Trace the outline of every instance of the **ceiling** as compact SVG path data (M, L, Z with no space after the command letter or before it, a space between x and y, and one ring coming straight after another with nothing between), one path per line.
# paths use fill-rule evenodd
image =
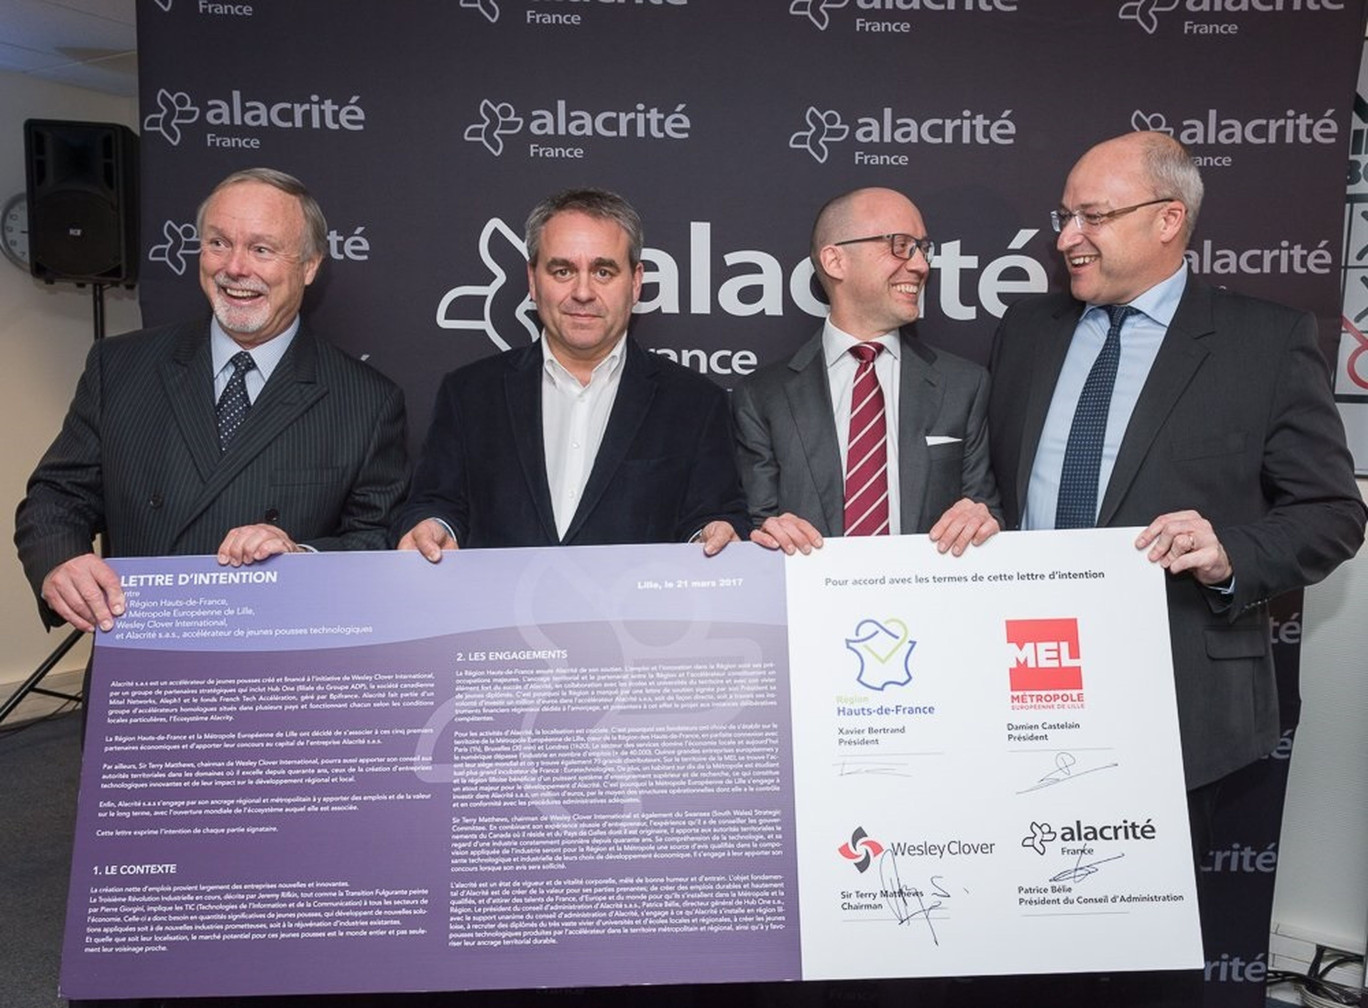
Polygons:
M137 77L135 0L0 0L0 70L27 74L43 79L119 96L136 97Z

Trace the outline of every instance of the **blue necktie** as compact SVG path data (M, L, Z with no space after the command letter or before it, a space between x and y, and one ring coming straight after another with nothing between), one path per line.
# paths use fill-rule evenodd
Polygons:
M245 384L245 374L256 366L249 352L239 351L230 360L234 370L216 405L216 412L221 451L225 452L245 417L250 407Z
M1124 320L1138 309L1123 305L1110 305L1105 308L1111 321L1104 344L1089 372L1078 401L1066 445L1058 492L1055 521L1055 529L1088 528L1095 526L1098 504L1098 479L1108 414L1120 356L1120 333Z

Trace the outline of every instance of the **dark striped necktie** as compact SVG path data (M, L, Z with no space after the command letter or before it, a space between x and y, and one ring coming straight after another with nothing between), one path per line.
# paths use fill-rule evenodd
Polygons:
M848 536L889 534L889 525L886 419L884 397L875 370L875 360L885 347L877 343L862 343L848 350L859 362L852 392L851 413L845 484L844 534Z

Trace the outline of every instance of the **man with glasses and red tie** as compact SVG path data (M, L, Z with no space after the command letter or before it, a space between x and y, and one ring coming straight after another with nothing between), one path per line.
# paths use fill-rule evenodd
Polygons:
M917 207L898 191L865 187L834 198L820 210L813 228L809 255L830 303L830 313L822 328L789 359L763 368L734 390L732 400L740 469L753 525L752 540L768 548L807 553L821 545L824 536L929 533L941 551L959 554L998 531L998 496L989 464L986 417L988 389L984 368L924 344L907 329L917 318L934 248Z
M1270 752L1280 740L1266 601L1272 596L1319 581L1357 551L1363 539L1365 513L1311 314L1210 286L1188 273L1183 256L1202 202L1202 180L1187 151L1169 136L1150 132L1124 135L1093 147L1073 167L1053 219L1071 290L1024 299L1007 310L991 354L990 448L1008 529L1144 526L1135 546L1167 570L1168 608L1185 774L1198 850L1224 777Z

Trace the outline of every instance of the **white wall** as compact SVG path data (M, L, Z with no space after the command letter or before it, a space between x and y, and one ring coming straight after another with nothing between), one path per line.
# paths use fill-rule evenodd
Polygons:
M1368 548L1322 583L1306 590L1301 685L1303 705L1290 767L1275 889L1274 926L1288 933L1340 949L1363 952L1368 944L1368 679L1364 674L1368 640Z
M0 375L0 505L0 695L4 697L36 667L65 635L65 631L44 632L12 545L14 508L22 497L27 477L59 428L93 337L91 290L68 284L44 285L0 259L0 345L4 354ZM25 75L0 71L0 200L25 190L23 121L30 118L115 122L137 128L136 101L43 81ZM106 332L111 335L137 328L141 322L134 291L106 291ZM84 667L89 646L83 642L58 666L59 670Z

